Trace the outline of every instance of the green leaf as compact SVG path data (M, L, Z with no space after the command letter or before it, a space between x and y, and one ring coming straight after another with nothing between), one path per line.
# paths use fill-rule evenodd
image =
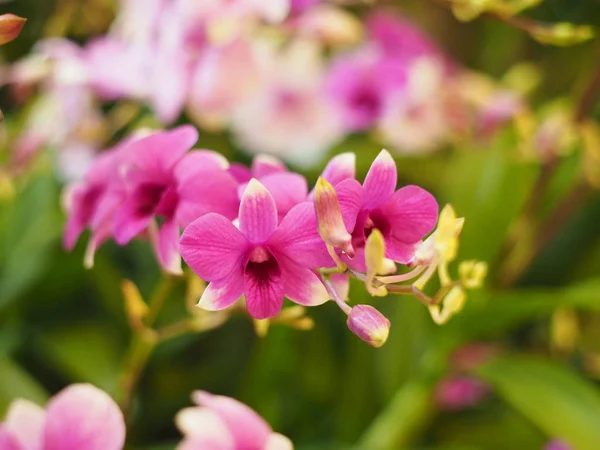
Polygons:
M600 448L600 392L596 387L565 367L550 362L521 357L508 357L496 360L477 369L476 373L494 386L498 394L551 437L560 437L578 450L596 450Z
M58 209L58 193L55 181L47 175L37 176L12 202L0 206L0 308L5 306L38 278L47 266L53 244L57 241L61 231L62 219Z
M119 372L119 357L118 346L111 334L110 328L94 324L85 323L46 332L37 339L39 348L44 352L44 356L68 379L74 381L85 381L94 384L100 388L110 392L114 390Z
M387 407L378 415L363 435L357 445L356 450L391 450L406 447L412 439L427 423L432 415L431 388L430 384L422 380L415 379L408 382L398 390Z
M21 398L26 399L41 405L47 401L48 396L45 390L29 373L13 360L6 356L0 356L0 417L3 416L10 403L17 398Z

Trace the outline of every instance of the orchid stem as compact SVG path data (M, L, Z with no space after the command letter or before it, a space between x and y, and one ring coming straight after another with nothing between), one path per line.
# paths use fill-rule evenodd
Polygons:
M349 315L352 309L352 308L341 299L334 286L330 278L326 276L323 276L323 281L327 290L333 299L340 308L345 314Z

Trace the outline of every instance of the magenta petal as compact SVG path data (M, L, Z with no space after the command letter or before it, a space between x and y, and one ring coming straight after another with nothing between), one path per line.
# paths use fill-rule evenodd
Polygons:
M365 261L365 254L364 247L360 247L355 249L355 255L353 259L348 258L345 254L341 256L342 261L344 261L350 267L355 270L359 272L366 273L367 269Z
M183 232L180 243L180 249L183 259L200 278L209 281L216 281L224 278L236 269L241 270L242 259L245 255L247 244L246 240L239 230L226 217L213 213L205 215L191 223Z
M287 172L287 169L283 162L276 158L270 155L260 154L255 156L252 162L251 171L253 178L261 178L267 175L278 173Z
M7 413L4 425L24 450L41 450L43 447L43 433L46 414L43 408L27 400L17 399L11 404ZM0 450L4 448L0 443Z
M272 251L290 258L300 265L314 269L325 267L332 267L334 264L328 252L325 244L318 233L316 216L312 202L304 202L292 208L284 218L269 242L269 246Z
M197 306L203 309L211 311L216 311L228 308L236 302L244 293L244 278L242 270L235 270L223 279L211 282L204 291Z
M176 275L182 273L181 266L181 257L179 251L180 230L177 224L172 220L163 223L158 233L158 243L157 247L159 263L165 271Z
M185 155L177 164L175 168L175 176L180 183L197 177L200 171L215 171L226 170L230 167L227 159L220 154L210 150L195 150Z
M184 125L169 131L156 132L146 137L136 140L130 144L128 151L130 154L132 163L146 174L155 174L159 176L169 172L190 148L195 144L198 139L198 133L196 129L189 125Z
M241 164L237 163L231 163L228 171L235 179L239 183L245 183L249 182L252 177L251 171L245 166Z
M397 182L397 171L395 163L392 157L386 150L382 150L372 164L363 183L365 208L370 209L379 206L389 199L395 191Z
M89 384L75 384L64 389L51 400L47 408L47 418L45 426L45 443L44 450L122 450L125 442L125 425L122 414L115 402L104 392Z
M306 179L300 174L287 172L283 173L276 173L264 176L260 181L268 190L274 199L279 217L284 217L290 210L294 206L307 200L308 190Z
M264 449L267 442L272 431L270 427L259 415L246 405L234 399L225 396L213 395L207 392L201 391L195 391L193 394L194 401L200 405L208 408L216 414L228 427L229 431L233 434L236 446L234 450L249 450Z
M335 187L337 184L346 179L355 177L355 165L356 157L354 153L349 152L347 153L343 153L336 156L331 159L323 171L321 177L322 177Z
M25 448L21 446L11 432L7 428L4 424L0 423L0 450L31 450ZM36 448L32 450L37 450Z
M261 244L264 243L271 237L277 226L278 218L276 206L273 197L265 187L257 179L252 179L249 183L244 192L241 202L239 212L240 229L249 242Z
M399 241L407 243L413 243L420 240L433 230L438 220L438 204L434 197L427 191L417 186L409 185L398 190L381 208L384 213L390 222L391 234Z
M347 229L350 233L354 230L359 212L360 212L363 207L364 196L362 187L359 182L354 179L346 179L338 184L335 188L344 222Z
M401 241L397 239L393 236L386 236L385 241L385 256L390 259L396 262L403 264L409 263L414 256L415 252L417 248L417 244L413 243L406 243Z
M325 287L318 276L311 270L298 264L289 258L283 257L278 257L278 261L280 265L284 287L285 296L294 302L306 306L314 306L323 304L330 299L329 295Z
M126 200L116 212L113 218L113 234L116 242L120 245L125 245L135 237L146 229L152 219L153 209L148 212L140 208L141 203L139 198L143 195L135 193Z
M262 319L274 317L280 312L283 304L284 288L281 271L277 261L272 258L263 262L248 262L244 272L244 287L247 309L250 315L257 319Z
M237 191L237 183L231 173L221 170L208 171L202 170L196 172L195 177L190 177L180 182L178 190L179 202L176 213L178 223L184 227L196 219L210 212L222 215L231 220L237 217L240 203Z
M201 437L191 437L183 440L176 448L176 450L237 450L237 447L216 440L209 437L205 438Z

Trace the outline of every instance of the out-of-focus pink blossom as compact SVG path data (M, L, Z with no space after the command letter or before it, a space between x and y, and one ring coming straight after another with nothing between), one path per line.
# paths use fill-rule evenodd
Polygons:
M133 142L128 147L123 182L126 192L124 201L115 211L113 221L113 232L116 242L123 245L147 229L155 217L162 219L155 241L159 260L165 269L174 273L180 273L180 258L178 249L179 227L184 227L192 220L209 211L218 212L231 219L235 217L237 206L236 184L233 178L225 171L227 163L219 155L209 152L193 152L183 156L194 145L198 137L197 131L191 126L183 126L171 131L154 133L149 136Z
M188 110L195 120L208 127L221 127L226 124L235 107L244 101L257 90L260 84L261 70L257 50L250 40L240 38L225 44L207 46L201 53L194 69L191 84L191 90L188 102Z
M487 396L490 391L489 385L481 380L475 378L464 376L459 377L449 377L440 381L435 390L434 396L437 404L440 408L447 410L459 410L468 408L477 405L481 400Z
M386 56L401 60L408 63L417 58L425 56L441 55L439 48L421 31L407 20L396 14L391 11L381 10L370 15L367 20L367 31L369 39L375 43L383 52Z
M228 218L218 214L208 214L198 219L185 229L181 239L180 247L183 258L193 271L203 279L210 282L197 305L208 310L221 310L230 306L244 294L248 311L257 320L276 316L282 308L284 296L301 305L310 306L324 303L329 297L322 283L312 270L333 265L323 242L317 232L316 220L312 204L307 202L294 206L278 225L278 214L273 196L258 180L251 179L242 198L239 211L239 229L234 226Z
M186 408L179 412L176 418L176 423L184 438L176 450L293 450L293 445L289 439L282 435L274 432L268 424L255 412L247 406L229 397L213 395L203 391L195 391L192 395L192 399L198 406Z
M499 350L496 345L484 342L472 342L461 346L452 353L450 357L450 363L453 368L460 371L470 371L486 363L498 354Z
M11 404L4 422L0 424L0 450L122 450L125 442L125 425L122 414L115 402L104 392L89 384L74 384L64 389L51 399L45 410L39 406L26 400L17 400Z
M378 131L383 141L399 152L406 153L420 153L438 149L447 139L450 131L445 109L445 85L446 75L441 60L428 58L420 58L409 67L406 89L389 99L386 109L378 125Z
M418 186L406 186L396 191L397 175L396 165L390 154L384 149L374 161L362 185L354 179L347 179L338 183L335 187L345 225L352 238L352 243L356 256L346 261L351 267L365 273L364 250L366 240L373 229L378 229L385 239L385 256L393 261L406 264L413 257L416 246L436 225L438 214L438 204L432 195Z
M574 447L573 447L565 442L565 441L557 439L555 439L547 443L543 450L573 450Z
M244 149L254 153L263 152L280 156L301 165L312 165L337 141L343 136L342 124L333 106L323 94L323 81L322 62L316 48L307 42L296 42L284 53L278 52L272 53L260 89L234 112L232 120L233 133Z
M328 74L327 83L327 91L330 97L340 110L345 126L350 130L362 130L372 126L382 115L389 98L404 88L406 84L406 63L384 58L376 49L370 48L351 55L343 57L334 62Z

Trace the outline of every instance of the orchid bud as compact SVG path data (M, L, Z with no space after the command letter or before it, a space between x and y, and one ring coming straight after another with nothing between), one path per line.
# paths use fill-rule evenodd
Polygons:
M443 325L455 314L462 310L466 301L466 292L459 286L454 286L446 295L443 301L443 309L440 308L440 305L433 305L429 307L430 314L435 323L439 325Z
M547 44L561 46L568 46L580 43L594 38L595 34L594 30L591 26L585 25L575 25L571 23L562 22L550 25L540 24L531 29L530 32L531 36L539 42L543 44Z
M486 262L470 260L461 262L459 266L459 273L461 282L465 288L469 288L472 289L481 287L488 271L488 266Z
M121 286L122 293L125 301L125 308L131 327L138 330L144 328L143 320L148 314L149 310L148 306L142 297L136 285L131 281L126 279L122 281Z
M461 232L464 221L464 219L455 217L457 216L452 206L448 204L442 210L440 214L435 242L435 247L442 260L449 262L456 258L458 247L458 236Z
M11 14L4 14L0 16L0 45L3 45L13 40L18 36L22 29L27 19L19 17L15 15Z
M373 229L366 242L365 249L365 262L367 269L367 277L365 281L367 291L375 296L387 296L387 290L384 286L374 287L375 276L379 274L384 275L395 272L396 268L394 262L385 257L385 243L384 238L379 230Z
M343 251L350 257L354 257L354 250L351 243L351 236L348 232L344 223L337 195L332 185L323 178L319 178L316 185L315 192L315 207L318 223L318 231L325 243Z
M350 330L361 339L373 347L378 348L382 346L386 341L389 334L390 322L385 316L372 306L366 305L357 305L352 308L347 320L347 325Z

